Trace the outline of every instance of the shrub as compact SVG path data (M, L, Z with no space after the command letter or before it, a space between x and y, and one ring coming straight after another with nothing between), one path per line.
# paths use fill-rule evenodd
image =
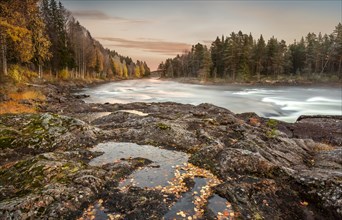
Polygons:
M34 77L37 77L38 75L37 73L32 71L27 68L16 64L17 65L10 65L9 68L8 73L9 77L17 83L28 81L30 79Z
M11 78L16 82L21 82L23 77L21 73L20 72L20 67L17 65L12 65L9 67L8 74L10 77Z
M266 135L268 138L272 138L276 137L277 133L277 129L276 128L278 124L278 122L277 121L273 119L269 119L266 124L266 126L270 129L266 131Z
M60 71L58 75L58 79L59 78L63 80L66 80L70 78L70 74L69 74L68 70L64 69Z

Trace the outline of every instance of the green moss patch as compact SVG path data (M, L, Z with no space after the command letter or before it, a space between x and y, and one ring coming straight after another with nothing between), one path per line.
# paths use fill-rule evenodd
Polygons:
M160 122L161 123L157 123L156 127L162 130L168 130L172 128L168 125Z
M8 168L4 167L0 168L0 185L5 186L3 187L7 188L5 195L6 198L9 198L26 195L26 194L41 190L44 186L50 183L59 183L66 184L71 182L75 173L86 166L80 162L73 162L61 160L51 160L52 158L41 155L30 159L24 160L18 162L14 165Z

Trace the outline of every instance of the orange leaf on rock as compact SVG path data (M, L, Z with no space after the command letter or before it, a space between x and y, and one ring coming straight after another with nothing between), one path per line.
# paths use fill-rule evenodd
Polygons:
M309 203L305 201L299 203L303 206L308 206Z

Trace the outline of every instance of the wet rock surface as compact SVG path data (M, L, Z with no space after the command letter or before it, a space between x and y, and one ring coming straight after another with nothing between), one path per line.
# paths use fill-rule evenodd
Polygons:
M34 155L45 152L51 152L57 150L70 150L89 147L99 141L103 135L103 133L100 129L93 127L78 119L56 114L46 113L42 114L3 115L0 116L0 138L1 160L0 165L4 163L12 161L28 155Z
M81 217L84 209L101 198L105 212L118 213L117 219L159 219L166 214L176 199L169 195L170 200L166 200L161 190L144 188L129 187L124 191L118 189L119 182L140 167L146 166L152 162L141 158L132 158L96 166L89 165L90 160L102 154L89 149L101 142L128 142L151 145L190 153L189 162L199 167L209 170L219 178L221 183L213 188L214 192L231 203L236 218L247 219L342 219L342 172L341 117L305 117L292 124L261 118L252 113L248 113L236 115L226 109L207 104L202 104L197 106L173 103L89 104L69 93L69 89L50 85L43 88L48 97L46 103L40 105L40 111L46 113L13 115L0 115L0 151L1 155L0 170L0 219L50 218L55 219ZM216 219L211 212L208 218Z
M46 153L9 165L1 167L0 172L0 181L1 185L0 194L0 216L4 219L27 219L50 218L54 219L67 218L74 218L82 214L82 207L98 198L99 194L118 184L118 180L131 172L141 164L133 162L134 160L127 164L109 168L105 166L101 167L91 167L85 163L89 156L96 156L88 152L64 152L62 153Z

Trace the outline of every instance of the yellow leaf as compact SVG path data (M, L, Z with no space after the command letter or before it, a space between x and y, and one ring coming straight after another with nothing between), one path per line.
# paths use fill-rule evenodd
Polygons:
M303 206L308 206L309 203L305 201L299 203Z

